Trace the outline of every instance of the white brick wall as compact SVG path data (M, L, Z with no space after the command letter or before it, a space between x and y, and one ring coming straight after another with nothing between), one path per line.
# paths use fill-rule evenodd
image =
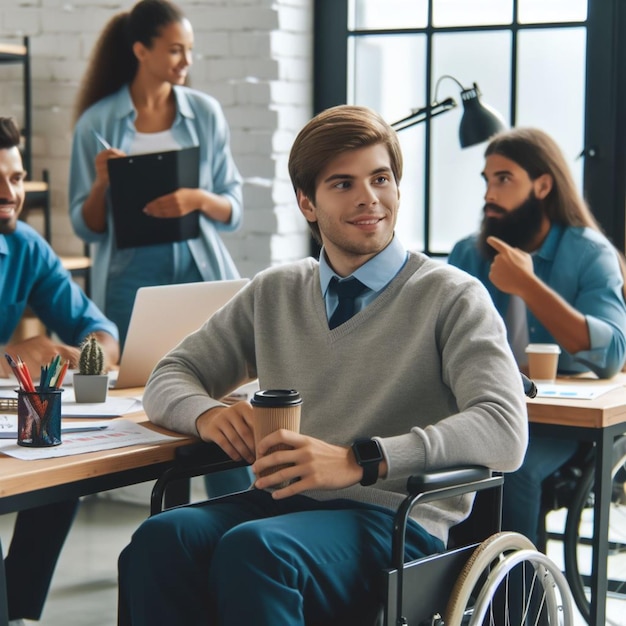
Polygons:
M303 257L308 254L308 229L297 208L286 170L287 155L295 134L312 114L312 0L179 0L178 4L192 22L195 37L194 60L191 77L193 87L210 93L221 102L231 128L233 154L244 178L244 225L239 232L223 236L242 275L249 276L268 266ZM69 223L67 190L74 98L92 48L104 24L117 12L128 9L135 3L131 0L0 0L0 41L18 43L24 35L30 36L33 107L33 174L36 179L45 167L50 171L53 209L52 226L53 247L61 254L80 254L83 244L74 235ZM21 69L0 65L0 114L22 117Z

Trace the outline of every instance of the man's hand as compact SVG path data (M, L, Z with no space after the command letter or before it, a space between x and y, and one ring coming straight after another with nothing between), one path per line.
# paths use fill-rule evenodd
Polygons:
M19 356L25 363L33 378L38 379L41 366L48 364L58 354L63 359L67 359L70 363L69 367L74 369L77 365L79 356L79 349L62 344L53 342L47 335L40 335L25 340L21 342L12 344L5 347L5 352L11 355L14 360Z
M522 250L510 246L498 238L492 236L487 238L487 243L496 250L497 254L491 266L489 278L494 285L502 291L522 298L526 306L552 335L561 348L572 354L591 348L591 342L586 317L567 302L556 292L535 275L531 256Z
M270 488L286 481L295 481L271 493L274 499L282 499L312 489L340 489L356 484L361 480L363 471L356 461L350 448L329 444L320 440L284 429L280 429L264 437L259 443L256 460L252 467L253 472L258 476L270 467L286 464L290 465L267 476L257 478L255 486L260 489ZM280 450L267 454L267 450L279 444L290 446L288 450Z
M517 248L512 247L497 237L489 236L486 241L497 252L490 269L489 278L496 287L503 292L522 297L527 286L535 277L532 259L531 255Z
M226 407L216 407L199 416L196 422L196 427L200 436L203 440L217 443L235 462L243 459L252 464L255 460L254 434L253 427L253 409L249 402L242 401Z

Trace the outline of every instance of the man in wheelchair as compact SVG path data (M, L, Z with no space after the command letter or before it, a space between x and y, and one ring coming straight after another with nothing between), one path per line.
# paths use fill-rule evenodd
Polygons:
M295 140L289 159L289 170L300 210L322 246L319 262L311 258L262 271L222 309L159 362L147 385L143 403L152 422L217 443L232 459L250 462L256 478L253 489L193 506L171 509L144 522L120 557L120 625L226 625L371 624L380 600L378 584L381 570L388 565L394 512L405 495L406 480L411 474L458 465L482 465L498 471L513 471L521 464L527 441L527 421L521 377L507 342L504 325L481 282L454 268L405 249L394 234L398 209L402 159L397 134L376 113L364 107L340 106L323 111L306 125ZM254 447L252 406L246 401L227 406L218 399L256 377L262 389L297 389L303 399L301 433L277 430ZM469 515L472 496L461 496L414 507L407 532L406 556L410 559L444 550L449 528ZM353 278L363 284L350 297L342 293L342 285ZM265 468L288 465L274 473L260 478ZM267 454L278 443L288 448Z

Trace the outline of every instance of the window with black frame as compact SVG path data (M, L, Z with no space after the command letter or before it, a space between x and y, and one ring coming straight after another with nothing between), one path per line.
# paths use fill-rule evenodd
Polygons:
M481 218L484 190L481 174L485 141L461 148L460 131L465 93L473 92L479 103L498 113L506 125L540 127L554 137L566 154L579 186L583 186L585 139L585 105L589 0L393 0L334 0L316 2L316 108L343 102L367 105L379 111L391 124L424 109L423 119L399 131L405 160L400 216L397 232L409 248L444 257L455 242L476 229ZM452 106L439 110L441 104L452 101ZM345 80L345 93L338 93Z

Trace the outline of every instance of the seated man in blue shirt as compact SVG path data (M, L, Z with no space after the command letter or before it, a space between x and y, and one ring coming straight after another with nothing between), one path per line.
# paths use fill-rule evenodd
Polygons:
M2 352L22 357L31 372L36 372L56 354L68 359L73 368L77 363L80 344L90 332L95 334L105 350L108 363L115 364L120 359L117 329L86 296L63 267L59 259L44 239L33 229L18 219L24 203L24 172L19 148L19 131L11 118L0 118L0 348ZM5 560L10 624L21 624L21 618L39 619L57 559L76 512L78 499L22 511L18 515L10 548ZM11 343L11 338L27 306L65 343L60 343L45 335L36 336L17 343ZM0 375L9 376L10 370L5 359L0 358ZM41 520L45 520L45 532L42 532Z
M497 134L486 148L483 174L487 187L480 232L456 243L448 262L479 278L487 288L506 323L509 343L521 368L526 366L525 346L529 343L557 343L561 348L558 370L562 375L591 371L600 378L610 378L622 368L626 355L626 308L624 302L621 258L606 238L577 190L561 150L548 135L537 129L519 128ZM542 481L564 464L576 452L577 442L531 437L523 467L505 478L503 529L521 532L537 543Z

